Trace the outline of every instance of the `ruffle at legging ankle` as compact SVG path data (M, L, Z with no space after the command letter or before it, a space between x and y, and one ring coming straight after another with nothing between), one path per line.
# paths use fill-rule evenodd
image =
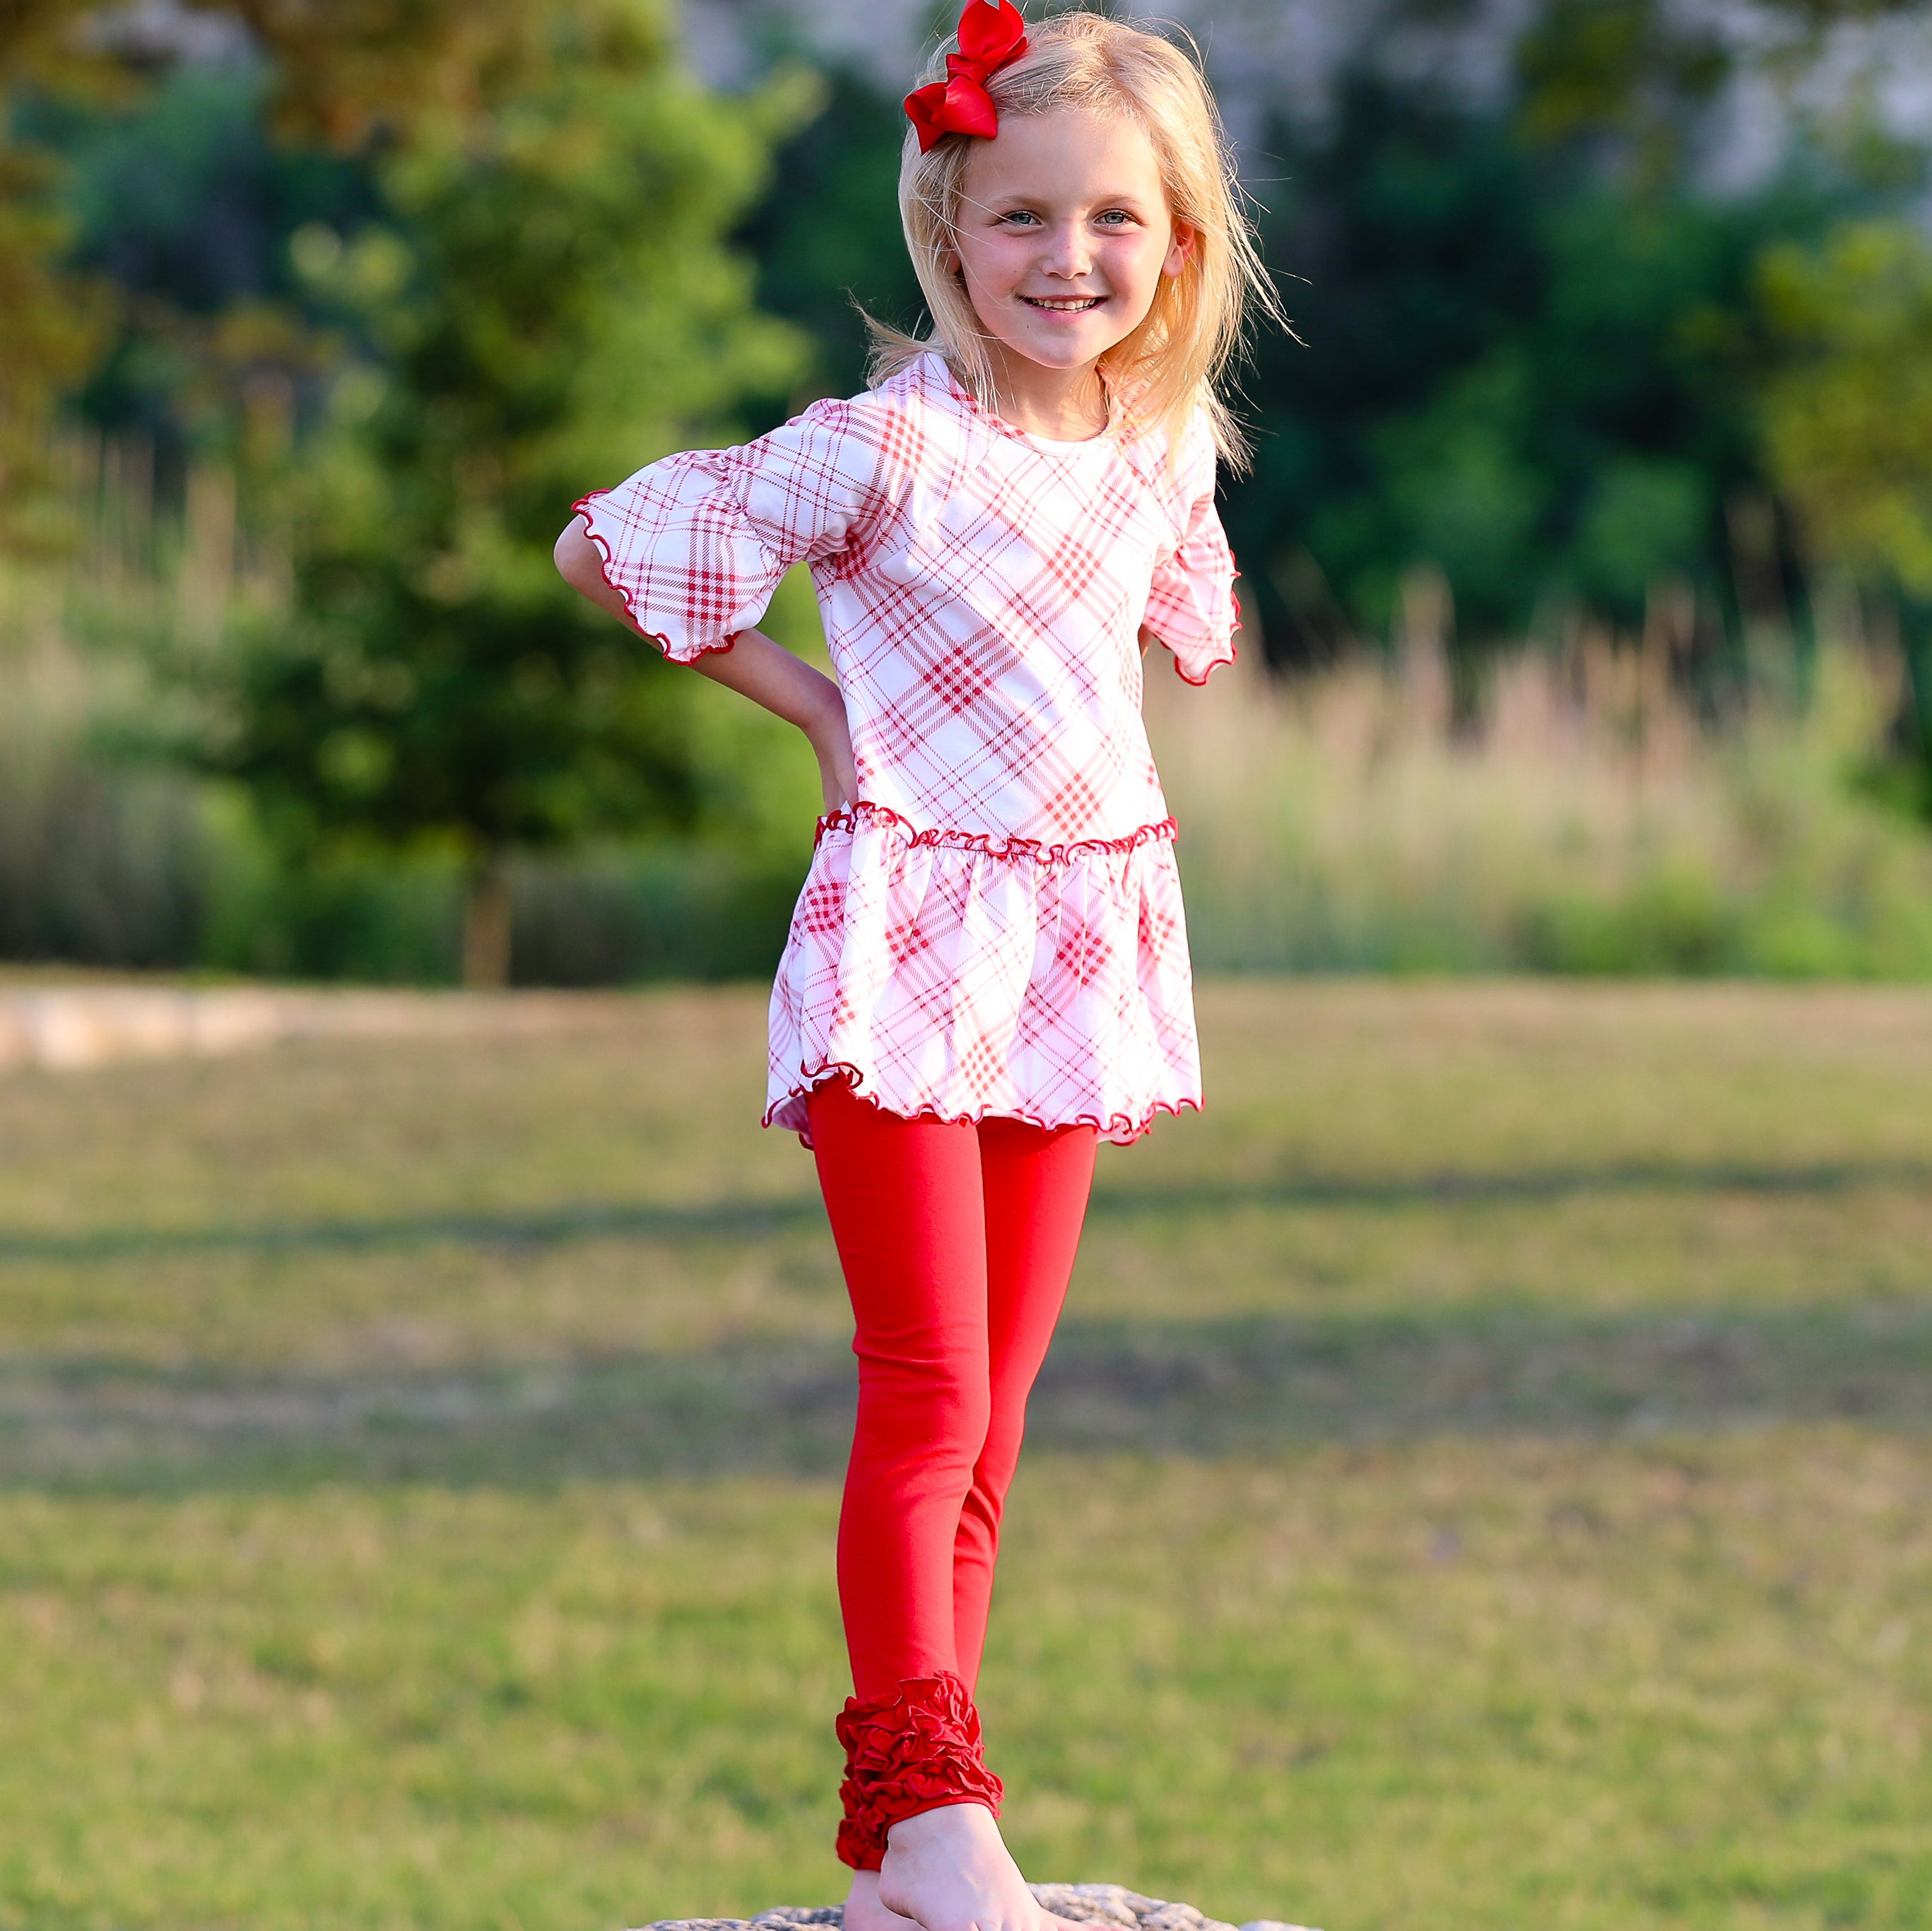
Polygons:
M855 1869L878 1869L892 1824L944 1805L973 1801L998 1813L1002 1786L984 1764L974 1694L983 1646L1004 1503L1022 1444L1026 1402L1064 1302L1092 1177L1097 1136L1088 1126L1046 1129L1004 1119L972 1123L906 1119L880 1111L837 1082L815 1090L808 1105L819 1176L854 1313L860 1402L838 1536L838 1582L856 1692L835 1726L848 1757L838 1855Z

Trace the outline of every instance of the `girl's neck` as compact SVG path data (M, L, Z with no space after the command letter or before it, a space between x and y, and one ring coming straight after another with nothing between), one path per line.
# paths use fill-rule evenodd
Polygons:
M1109 418L1108 400L1096 361L1064 370L1050 367L1016 354L995 339L986 343L994 381L997 413L1014 428L1049 439L1070 442L1090 440L1105 432Z

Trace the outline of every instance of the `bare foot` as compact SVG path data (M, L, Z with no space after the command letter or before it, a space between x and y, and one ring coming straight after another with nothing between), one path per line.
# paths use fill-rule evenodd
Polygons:
M1003 1840L991 1812L979 1804L961 1804L926 1812L891 1826L878 1882L878 1897L885 1910L916 1920L923 1931L1060 1931L1064 1922L1048 1913L1034 1898Z
M879 1873L871 1871L855 1871L844 1908L843 1931L919 1931L915 1921L883 1905L879 1895Z

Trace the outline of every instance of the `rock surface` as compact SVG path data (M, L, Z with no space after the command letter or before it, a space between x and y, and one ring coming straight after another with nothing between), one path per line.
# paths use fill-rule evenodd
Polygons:
M1060 1918L1123 1931L1236 1931L1238 1928L1210 1918L1191 1905L1153 1899L1113 1885L1036 1885L1030 1888L1042 1906ZM790 1927L828 1927L842 1931L842 1909L833 1907L785 1907L768 1910L749 1920L698 1919L660 1921L644 1931L790 1931ZM1308 1931L1281 1921L1257 1920L1238 1927L1238 1931Z

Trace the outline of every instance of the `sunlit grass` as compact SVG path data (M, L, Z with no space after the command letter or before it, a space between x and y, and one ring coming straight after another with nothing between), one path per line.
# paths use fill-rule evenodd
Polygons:
M1232 1918L1288 1912L1328 1927L1918 1924L1932 1894L1924 1788L1932 1450L1819 1430L1591 1450L1512 1441L1210 1463L1047 1459L1022 1478L983 1696L995 1760L1012 1785L1011 1835L1032 1872L1187 1897ZM761 1480L576 1486L544 1496L407 1488L179 1501L7 1500L0 1615L2 1921L26 1926L604 1926L833 1897L831 1711L844 1693L830 1576L831 1485Z
M1106 1156L1066 1326L1034 1407L1036 1446L1017 1485L982 1700L1016 1846L1038 1877L1126 1882L1234 1918L1286 1915L1336 1930L1919 1925L1932 1913L1925 1749L1932 1712L1931 997L1907 991L1306 982L1205 989L1210 1108ZM497 1927L554 1931L833 1898L834 1711L845 1689L830 1555L848 1371L843 1301L802 1151L756 1129L763 996L729 991L597 1002L544 1038L358 1042L0 1081L0 1919L4 1931Z

